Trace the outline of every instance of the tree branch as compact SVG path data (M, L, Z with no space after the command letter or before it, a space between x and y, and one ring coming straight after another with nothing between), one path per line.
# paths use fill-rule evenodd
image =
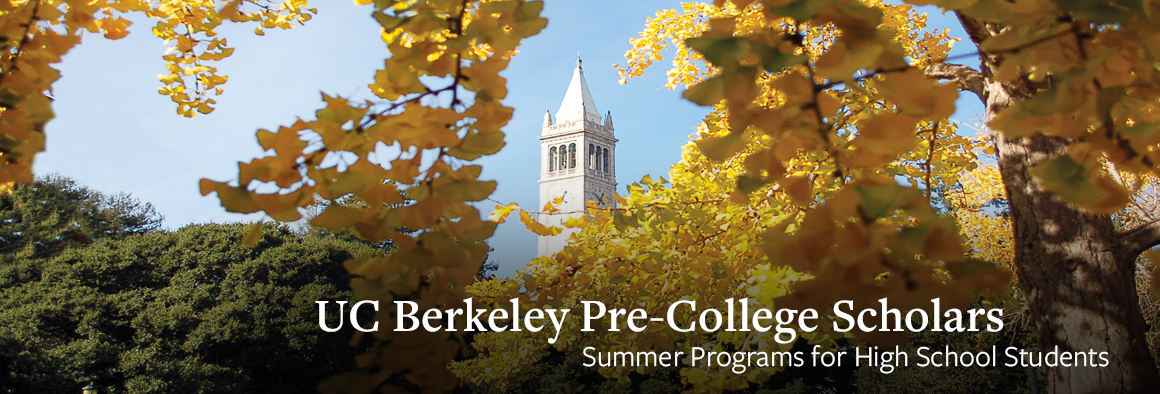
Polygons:
M1160 244L1160 220L1154 220L1138 227L1127 231L1121 232L1120 237L1120 242L1123 249L1132 254L1138 254L1152 247Z
M967 16L958 11L954 11L956 16L972 41L977 46L990 37L996 35L995 32L990 29L985 21Z
M961 90L968 91L974 93L981 101L986 102L984 95L984 90L985 82L982 73L967 66L950 63L933 63L925 69L925 75L929 77L944 80L949 80L956 83Z

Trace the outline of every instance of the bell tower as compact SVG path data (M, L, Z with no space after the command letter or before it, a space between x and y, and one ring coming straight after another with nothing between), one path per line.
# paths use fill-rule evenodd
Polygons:
M596 201L599 206L610 207L616 205L613 198L617 186L615 175L615 139L611 113L601 116L596 106L584 77L581 61L578 57L572 78L559 108L554 117L549 110L545 115L540 137L541 147L540 207L561 196L564 200L557 207L559 214L539 214L539 221L544 225L561 227L568 218L583 216L587 201ZM575 229L565 229L561 234L554 236L540 236L538 244L538 255L551 255L561 250Z

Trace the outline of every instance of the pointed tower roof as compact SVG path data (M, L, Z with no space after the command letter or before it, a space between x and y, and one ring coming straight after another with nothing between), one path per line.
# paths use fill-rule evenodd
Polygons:
M580 59L578 56L576 67L560 108L556 114L555 119L556 124L580 120L587 118L599 123L601 117L593 99L584 77Z

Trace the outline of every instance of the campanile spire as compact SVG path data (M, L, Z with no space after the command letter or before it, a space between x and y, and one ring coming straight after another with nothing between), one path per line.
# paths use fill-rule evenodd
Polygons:
M576 65L570 82L560 107L556 114L556 123L561 123L579 120L585 120L600 123L602 118L592 96L588 85L585 79L582 67L582 60L578 57L576 61Z

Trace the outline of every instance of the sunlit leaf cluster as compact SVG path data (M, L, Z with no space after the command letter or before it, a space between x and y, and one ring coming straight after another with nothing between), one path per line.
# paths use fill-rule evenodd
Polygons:
M256 137L268 155L239 164L238 179L224 182L202 180L202 194L217 193L227 211L246 213L261 212L278 221L300 220L304 206L322 203L326 208L309 222L313 227L349 232L364 241L394 245L391 254L348 261L346 269L360 277L351 282L356 299L379 301L384 308L375 316L383 328L394 325L392 300L411 300L423 307L458 308L467 296L464 287L474 279L490 248L484 242L499 223L484 219L472 203L488 199L497 183L479 179L482 168L471 161L497 152L505 144L501 128L511 118L512 109L499 102L507 96L506 80L497 74L506 67L521 40L540 31L547 23L540 15L542 3L518 1L373 1L374 17L382 26L382 38L390 55L368 86L379 99L359 102L340 97L324 96L325 105L311 120L301 119L275 130L259 130ZM358 369L331 379L320 386L324 392L358 392L393 386L419 386L427 390L450 390L457 382L445 365L464 350L449 332L379 330L370 338L354 338L368 350L356 358Z
M229 56L234 51L215 30L224 22L256 22L267 28L286 28L308 21L315 10L307 8L306 0L288 0L284 2L261 0L216 1L212 0L173 0L151 1L128 0L75 1L69 0L5 0L0 3L0 141L0 182L31 182L33 157L44 149L44 125L55 116L51 106L52 85L61 77L53 65L86 34L99 34L109 39L119 39L129 35L131 19L157 21L151 32L170 46L164 57L167 71L159 76L162 85L158 92L171 98L177 105L177 112L185 117L212 112L215 101L212 97L222 93L222 86L227 80L212 63Z

